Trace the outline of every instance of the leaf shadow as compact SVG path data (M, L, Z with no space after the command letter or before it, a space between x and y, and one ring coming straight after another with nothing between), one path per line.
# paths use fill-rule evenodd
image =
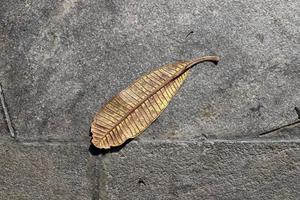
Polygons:
M129 139L125 141L122 145L115 147L113 147L109 149L102 149L98 148L91 142L90 146L89 147L89 151L93 156L104 155L108 153L116 153L118 152L125 147L128 143L132 141L134 139ZM91 128L89 134L91 137L92 135Z

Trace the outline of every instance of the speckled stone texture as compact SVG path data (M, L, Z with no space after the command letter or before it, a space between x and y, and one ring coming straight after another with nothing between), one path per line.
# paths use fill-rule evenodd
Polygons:
M104 170L100 177L102 185L106 185L106 188L100 187L101 199L182 199L186 200L193 199L274 199L295 199L299 198L300 192L299 173L300 161L300 147L299 143L264 143L251 141L247 143L239 142L227 143L229 142L213 142L196 143L188 142L163 142L154 144L151 142L141 145L134 142L130 145L122 152L118 154L110 154L104 158L102 166Z
M237 1L205 0L167 1L155 0L151 1L75 0L12 0L0 2L0 79L8 113L17 137L11 138L3 114L3 105L0 114L0 199L195 199L297 199L299 195L299 156L300 124L295 108L300 106L300 0ZM138 138L119 150L102 155L94 156L88 152L90 141L89 129L91 120L100 107L119 91L141 75L167 63L209 54L218 55L222 58L217 66L210 63L199 64L192 69L190 76L163 114ZM203 148L208 150L205 155Z
M67 144L63 145L59 145L53 144L49 145L35 144L26 144L22 145L14 143L10 144L5 143L1 143L0 154L0 172L1 176L0 183L0 199L38 199L42 200L47 199L62 199L76 199L89 200L93 193L94 177L93 173L94 171L95 165L85 148L81 148L80 146Z

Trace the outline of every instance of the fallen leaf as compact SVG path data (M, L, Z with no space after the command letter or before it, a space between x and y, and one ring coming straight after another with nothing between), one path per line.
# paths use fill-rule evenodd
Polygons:
M219 56L203 56L205 57L196 58L189 61L179 61L172 64L168 64L141 77L135 81L130 86L123 90L116 96L112 98L109 102L104 105L96 115L91 125L92 139L92 143L98 148L108 149L123 144L128 139L137 137L140 134L155 121L166 107L179 89L188 75L190 69L195 65L202 62L209 61L217 63L219 60Z

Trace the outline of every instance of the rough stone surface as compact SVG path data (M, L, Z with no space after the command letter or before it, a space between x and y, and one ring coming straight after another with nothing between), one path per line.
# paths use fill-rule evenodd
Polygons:
M29 0L23 1L12 0L0 2L0 78L7 107L17 138L10 138L5 121L0 111L0 199L176 199L299 199L299 153L300 135L299 124L287 126L299 120L295 107L300 107L300 0L237 1L205 0L167 1L155 0L151 1L77 0ZM222 56L218 66L208 63L196 66L182 88L166 110L140 137L120 150L93 158L87 151L90 140L89 132L91 120L101 105L141 75L166 63L208 54Z
M90 200L93 193L93 181L92 173L95 167L85 147L65 145L44 145L25 145L13 143L1 143L0 146L0 199L51 199L71 199Z
M5 121L4 115L2 111L1 104L0 107L0 138L1 138L8 135L7 133Z
M140 75L161 65L179 59L189 59L195 56L210 54L220 55L222 59L217 67L207 64L195 67L185 85L166 111L146 132L143 137L161 139L184 139L200 137L204 134L212 138L226 138L250 136L291 122L298 118L293 108L300 105L299 52L299 22L300 4L298 0L286 1L275 0L261 1L256 0L246 1L151 1L100 1L92 0L38 1L5 1L1 3L0 17L2 29L1 40L1 80L6 91L7 101L15 128L20 138L58 138L78 140L87 140L90 121L100 106Z
M164 142L155 144L151 143L141 145L135 142L132 142L118 154L110 154L101 158L103 167L105 170L100 178L100 189L103 199L184 199L188 200L193 199L272 199L276 200L287 199L298 199L300 195L300 184L299 180L300 164L300 147L299 143L264 143L257 142L239 143L235 142L231 143L225 142L183 143L177 142L168 143ZM106 187L101 186L101 184L106 185Z

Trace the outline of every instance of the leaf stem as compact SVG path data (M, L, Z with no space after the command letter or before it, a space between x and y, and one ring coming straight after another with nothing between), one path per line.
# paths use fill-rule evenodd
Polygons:
M191 68L195 65L200 63L205 62L207 61L212 62L216 64L219 62L220 58L219 56L202 56L204 57L199 57L192 59L188 65L187 64L186 70L187 70Z

